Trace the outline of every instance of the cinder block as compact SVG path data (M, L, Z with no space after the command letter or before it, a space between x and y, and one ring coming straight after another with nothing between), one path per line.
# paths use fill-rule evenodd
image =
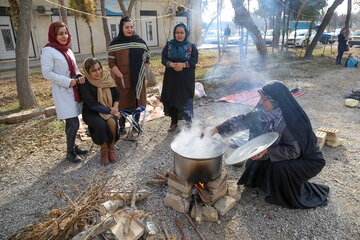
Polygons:
M177 211L182 213L186 213L189 212L190 205L190 201L187 199L182 198L182 197L168 192L164 200L164 205L168 207L170 207Z
M221 216L225 215L228 211L232 209L237 203L237 201L233 198L229 196L226 195L215 203L214 207L218 212Z
M340 138L338 138L337 141L333 142L334 141L326 141L326 145L330 147L334 147L334 148L339 146L343 144L344 143L344 139Z
M23 112L17 113L12 114L7 116L6 119L6 123L14 124L15 123L19 123L23 121L25 121L44 114L44 110L42 109L31 109L33 110L28 110Z
M335 136L339 133L339 129L330 128L322 127L317 130L319 131L326 132L327 134L327 138L330 136Z
M50 106L52 107L48 107L44 109L45 116L46 118L56 115L56 111L55 106Z
M327 136L327 133L326 132L318 131L316 133L317 141L317 145L321 151L322 148L325 144Z

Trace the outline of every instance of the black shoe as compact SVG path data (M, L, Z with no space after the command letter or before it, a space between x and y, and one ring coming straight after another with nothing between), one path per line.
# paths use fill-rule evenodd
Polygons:
M78 163L82 161L82 159L74 152L70 153L68 153L66 157L66 161L67 160L73 163Z
M88 150L79 148L78 146L75 146L75 153L78 154L83 155L88 153Z

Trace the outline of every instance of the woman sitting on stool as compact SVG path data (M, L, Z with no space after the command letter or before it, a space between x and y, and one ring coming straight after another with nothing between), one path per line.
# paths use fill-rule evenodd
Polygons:
M80 86L80 91L83 102L83 109L82 113L84 122L88 125L89 129L90 135L94 143L101 146L101 155L100 162L105 165L111 162L113 163L117 161L117 158L114 147L115 142L119 139L118 128L118 119L120 118L120 114L118 110L119 98L119 94L116 88L115 82L108 71L104 70L99 60L94 58L87 58L84 62L83 67L83 71L86 77L86 82Z

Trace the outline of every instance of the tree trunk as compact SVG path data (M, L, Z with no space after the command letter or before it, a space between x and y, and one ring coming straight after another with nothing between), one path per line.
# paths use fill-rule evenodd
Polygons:
M331 6L332 7L329 7L323 20L323 21L319 27L316 34L314 38L310 44L307 49L304 57L307 58L313 57L312 56L312 54L318 42L326 27L329 23L330 22L335 10L344 0L335 0Z
M90 33L91 47L91 52L93 57L95 57L94 49L94 45L93 36L92 29L90 23L87 23L89 28Z
M19 104L21 109L25 109L30 108L36 106L36 99L31 87L29 76L29 45L30 37L32 4L32 0L20 0L19 5L19 26L17 31L16 46L16 82Z
M136 0L130 0L130 2L127 10L124 4L124 0L118 0L119 5L121 9L124 14L124 16L126 16L131 17L131 13L132 9L135 4Z
M67 25L68 25L67 20L67 12L64 7L60 7L60 20L66 24ZM64 0L60 0L58 1L61 6L65 6Z
M250 14L244 6L243 7L244 0L231 0L231 2L235 12L235 16L239 19L239 21L247 30L251 32L252 37L256 45L257 50L262 60L265 60L267 55L267 51L265 43L265 41L262 37L260 32L250 16Z
M280 37L281 31L281 19L282 11L280 10L279 9L275 15L275 26L273 34L273 44L274 48L278 49L279 47Z
M346 14L345 27L347 29L351 28L350 27L351 12L352 8L352 0L348 0L347 15Z
M102 22L104 31L105 40L106 48L107 50L109 46L111 41L110 33L109 31L107 19L104 17L102 18ZM100 0L101 8L101 10L102 16L105 16L106 12L105 14L105 0Z

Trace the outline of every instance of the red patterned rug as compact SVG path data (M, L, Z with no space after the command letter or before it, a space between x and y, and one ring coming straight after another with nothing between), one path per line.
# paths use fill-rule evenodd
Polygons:
M234 94L223 97L215 101L218 102L222 102L237 103L246 105L251 106L256 106L260 99L260 96L258 92L256 91L259 89L253 89L249 90L246 90L239 93ZM303 91L295 91L297 92L292 92L292 94L295 98L305 94L305 92Z

